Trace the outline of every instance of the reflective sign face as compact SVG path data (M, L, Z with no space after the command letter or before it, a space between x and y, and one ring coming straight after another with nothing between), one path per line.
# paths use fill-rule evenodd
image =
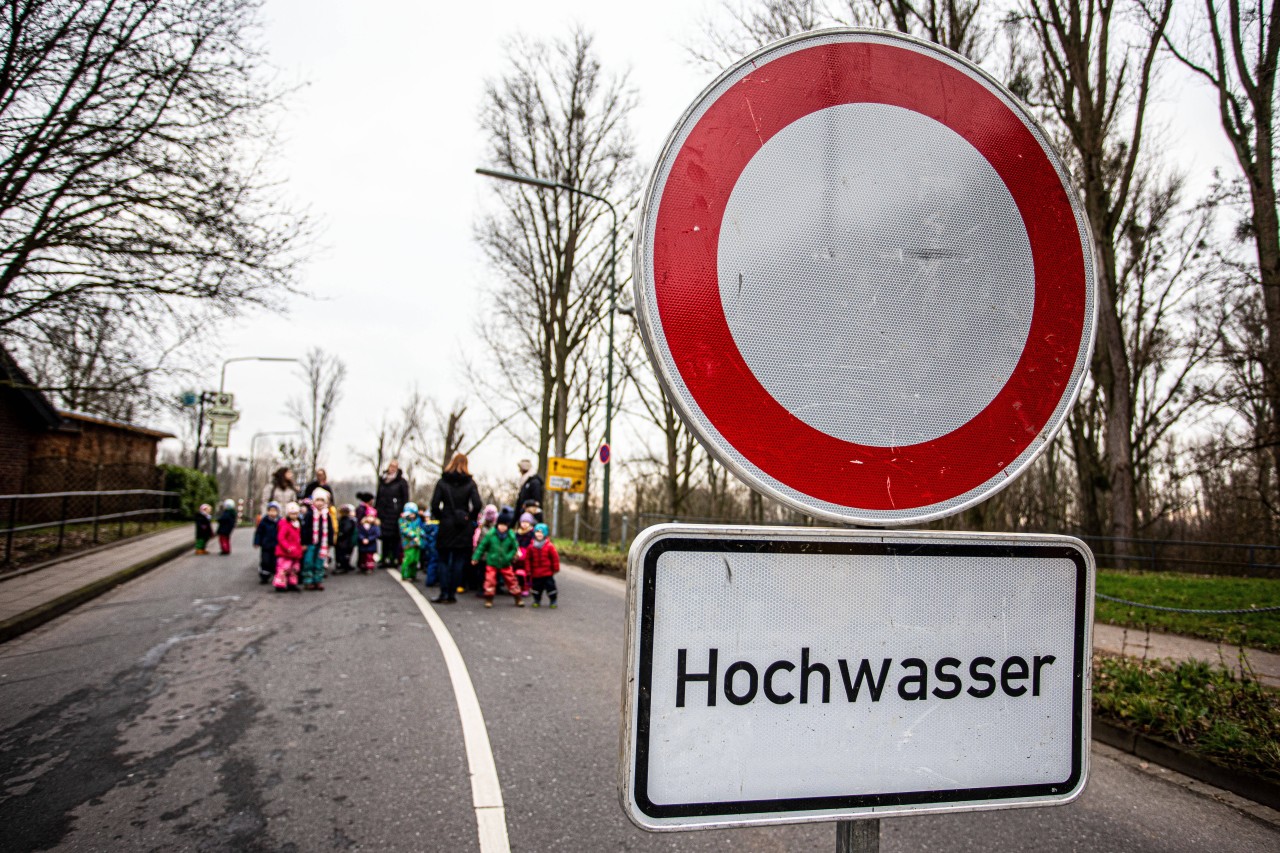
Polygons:
M1079 796L1087 774L1092 558L1084 544L1066 537L665 526L647 529L632 547L629 569L628 667L623 737L622 801L631 819L647 829L670 829L1057 804Z
M555 457L548 457L546 488L550 491L557 491L574 493L583 491L589 464L588 460L578 460Z
M1087 371L1094 326L1093 266L1085 221L1057 157L1023 107L973 65L938 48L897 34L847 30L808 34L771 45L728 71L700 97L673 132L652 177L642 212L636 250L637 314L659 376L687 422L730 469L757 488L809 513L846 522L883 525L915 523L954 513L991 495L1028 466L1062 424Z

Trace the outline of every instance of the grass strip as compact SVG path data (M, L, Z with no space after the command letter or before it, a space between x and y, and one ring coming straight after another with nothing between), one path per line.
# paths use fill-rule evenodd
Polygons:
M1186 662L1174 665L1161 662L1109 656L1094 657L1093 704L1095 713L1111 722L1161 740L1181 746L1215 762L1274 781L1280 781L1280 693L1265 688L1256 681L1235 679L1226 668L1201 662Z
M627 553L615 547L604 547L597 544L582 542L575 544L569 540L555 542L562 559L574 564L597 571L608 572L625 578L627 562Z
M1097 578L1097 592L1134 601L1164 606L1192 609L1231 609L1280 605L1280 580L1265 578L1247 578L1197 575L1165 572L1158 573L1100 569ZM1272 651L1280 651L1280 612L1237 615L1183 614L1150 610L1098 599L1096 603L1096 620L1137 629L1147 629Z

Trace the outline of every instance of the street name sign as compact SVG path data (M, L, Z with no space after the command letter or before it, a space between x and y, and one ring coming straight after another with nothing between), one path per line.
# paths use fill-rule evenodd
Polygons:
M589 460L579 460L555 457L549 457L548 461L546 489L550 491L577 493L584 492Z
M962 57L930 43L886 31L839 29L808 33L771 44L729 68L696 99L669 137L647 186L635 241L635 299L640 330L662 386L685 422L725 466L755 489L811 515L846 523L894 527L936 519L975 505L1005 486L1037 458L1061 427L1087 375L1095 328L1094 261L1087 222L1064 166L1028 110L995 80Z
M205 419L214 424L225 424L229 425L237 421L240 417L240 412L232 408L211 408L205 412Z
M667 830L1061 804L1077 798L1087 778L1094 564L1091 552L1078 540L1064 536L886 532L789 528L662 525L646 529L631 546L628 574L627 660L619 785L622 804L630 819L647 830Z

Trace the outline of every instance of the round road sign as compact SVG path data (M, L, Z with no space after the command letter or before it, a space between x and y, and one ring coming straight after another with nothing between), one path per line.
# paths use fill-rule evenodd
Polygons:
M610 445L606 443L602 443L598 452L598 457L601 463L607 465L611 459L611 450Z
M840 29L804 34L768 46L727 70L694 102L671 135L648 184L636 242L636 305L641 328L661 382L686 421L723 464L754 487L807 513L849 523L893 525L921 522L955 513L992 495L1029 466L1061 427L1086 376L1096 325L1093 260L1086 220L1063 167L1038 125L1015 98L970 62L934 45L891 32Z

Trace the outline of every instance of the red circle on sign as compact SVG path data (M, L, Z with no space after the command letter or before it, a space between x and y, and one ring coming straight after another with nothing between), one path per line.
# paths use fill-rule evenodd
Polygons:
M695 405L730 445L763 473L800 493L836 505L875 511L897 511L933 506L965 494L994 479L1018 458L1044 429L1071 388L1085 330L1088 295L1084 253L1078 221L1057 169L1024 121L993 91L955 66L921 52L879 41L833 41L799 49L757 66L719 95L700 117L679 148L662 187L653 231L651 281L668 352ZM935 439L908 446L884 447L852 443L817 430L783 407L751 372L734 340L721 301L717 262L722 218L737 180L754 155L779 131L812 112L852 102L883 104L911 110L947 126L981 153L1004 181L1025 225L1034 264L1033 313L1025 347L1011 376L989 404L966 424Z
M599 459L602 464L609 464L611 457L611 449L609 444L603 443L599 449Z

